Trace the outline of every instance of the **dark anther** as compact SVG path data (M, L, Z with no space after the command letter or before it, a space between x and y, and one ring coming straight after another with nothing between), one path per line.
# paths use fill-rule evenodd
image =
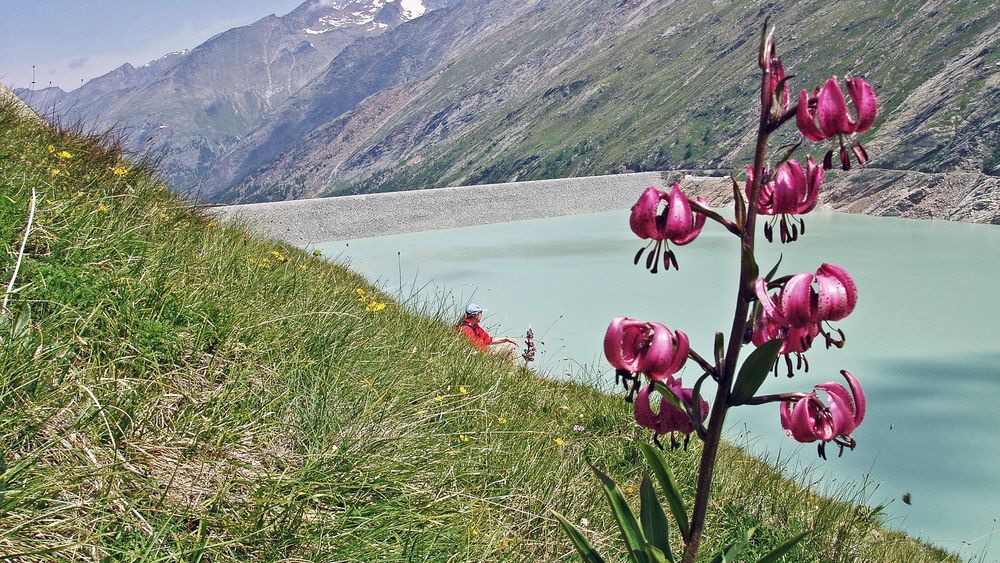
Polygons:
M660 249L660 244L658 243L655 247L647 256L645 265L647 270L651 270L655 274L654 261L656 259Z
M637 374L632 381L632 385L627 394L625 398L626 402L633 403L635 394L639 391L640 387L640 378Z
M684 451L687 451L690 440L690 434L686 434L685 437L684 441L683 446Z
M670 250L668 248L668 254L670 262L675 270L679 270L678 262L677 262L675 254Z
M825 460L827 459L825 451L825 442L821 441L820 440L817 447L818 449L819 458L820 457Z
M678 441L676 437L676 433L671 431L670 436L671 447L674 451L675 450L679 448L681 444Z
M773 242L773 226L771 222L766 222L764 225L764 233L766 238L769 242Z
M833 155L833 151L831 148L825 155L823 161L823 166L824 170L828 170L832 169L833 165L833 160L832 162Z
M794 373L793 372L792 362L790 357L791 356L787 354L785 355L785 359L787 370L787 377L789 378L793 377Z
M653 437L653 441L656 446L662 451L664 451L664 447L662 443L661 443L659 439L659 435L654 432Z
M642 255L648 247L641 247L635 255L634 260L634 265L638 265L639 261L640 260Z
M848 151L842 144L839 152L840 156L841 166L844 171L849 171L851 168L851 163Z

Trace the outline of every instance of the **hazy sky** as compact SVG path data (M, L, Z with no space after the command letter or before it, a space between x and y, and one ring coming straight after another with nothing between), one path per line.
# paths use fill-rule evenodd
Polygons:
M0 82L12 87L30 87L32 80L32 65L35 65L35 87L58 86L68 91L79 87L82 79L88 80L101 75L127 62L139 66L168 53L194 47L219 32L253 22L272 13L283 16L306 0L0 0Z

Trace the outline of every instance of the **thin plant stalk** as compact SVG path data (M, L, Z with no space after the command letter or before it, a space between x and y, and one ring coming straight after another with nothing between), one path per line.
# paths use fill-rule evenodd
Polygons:
M26 243L32 227L37 201L35 188L33 187L28 219L18 256L11 278L5 292L4 298L0 309L0 313L6 313L8 309L8 301L15 285L16 279L25 253Z
M754 177L747 205L746 219L741 236L740 271L734 315L726 354L719 376L718 388L712 407L700 463L696 495L684 556L684 563L694 563L704 529L716 461L736 368L743 342L749 308L751 291L754 275L743 258L744 253L753 253L755 238L755 222L757 214L757 202L764 177L767 144L772 125L769 116L769 109L762 104L754 156ZM768 87L768 73L762 74L761 87L762 91Z

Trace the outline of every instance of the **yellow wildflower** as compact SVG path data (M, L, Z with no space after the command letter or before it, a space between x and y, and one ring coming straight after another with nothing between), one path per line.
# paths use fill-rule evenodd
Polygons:
M558 446L562 446L565 444L565 440L557 436L554 440L555 445Z
M478 537L479 533L477 526L473 524L469 526L469 528L470 534L474 537Z
M55 176L62 174L62 172L61 170L57 168L53 168L51 171L51 174Z
M460 434L459 438L462 443L468 443L470 440L469 436L468 436L464 434Z
M383 310L386 308L386 304L375 300L371 300L366 306L366 310L370 312L378 312Z
M48 152L52 153L55 152L56 147L54 145L50 144L47 147Z
M459 391L462 394L466 394L468 393L468 389L464 386L460 386Z
M116 166L112 168L112 170L113 174L117 176L123 176L127 174L129 170L126 168L122 166Z
M439 395L437 396L436 396L434 400L439 403L441 403L445 401L445 399L443 396Z
M101 203L98 207L98 211L102 213L106 213L110 210L109 209L105 204Z
M259 261L260 266L264 268L269 268L271 264L270 260L267 257L263 258Z
M306 268L305 264L298 264L298 269L303 271L307 269Z
M498 416L497 418L497 422L502 425L505 424L507 424L508 420L503 416Z
M287 257L278 251L271 251L270 255L279 263L283 263L287 261Z
M634 494L637 490L633 487L631 486L627 486L622 490L627 494Z
M69 159L73 157L73 155L69 152L65 150L63 150L55 154L57 157L65 159Z
M213 229L217 227L218 225L219 224L215 221L210 221L207 225L208 228Z
M248 257L247 260L248 265L256 265L257 261L254 257Z
M47 205L53 205L56 203L55 201L50 199L47 199L45 200Z

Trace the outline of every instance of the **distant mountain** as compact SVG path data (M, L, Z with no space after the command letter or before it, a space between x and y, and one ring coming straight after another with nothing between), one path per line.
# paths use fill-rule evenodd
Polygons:
M195 48L136 69L127 64L70 92L17 92L42 113L60 115L64 121L82 118L100 127L123 126L129 131L134 146L161 155L166 174L177 189L186 192L225 149L233 145L317 74L347 45L358 38L374 36L447 3L449 0L309 0L285 16L270 15L250 25L223 32Z
M315 196L660 169L732 169L747 157L755 120L753 101L758 79L753 55L758 33L766 15L778 23L779 51L794 74L793 89L814 88L832 73L861 75L874 84L881 99L880 119L870 138L874 167L931 172L961 172L960 181L937 182L956 190L980 191L998 183L975 175L1000 175L1000 54L1000 19L988 3L901 2L893 9L876 2L863 10L843 10L819 1L798 2L779 10L771 4L734 5L730 3L578 0L521 1L484 25L483 16L469 17L476 9L490 9L491 2L466 2L367 42L353 45L291 103L278 110L216 163L202 181L202 195L217 201L263 201ZM443 45L437 34L470 36L472 41ZM856 185L839 193L857 193Z
M906 182L877 181L882 197L866 190L868 176L842 174L826 193L830 198L864 197L866 213L915 213L913 206L925 206L921 215L987 221L1000 200L1000 14L989 1L902 0L892 3L868 1L847 5L818 0L778 3L755 0L741 3L686 0L475 0L332 2L309 2L283 18L270 18L221 35L193 50L162 76L111 107L109 115L146 133L162 122L171 126L153 136L178 187L205 201L244 202L648 170L738 170L749 155L756 115L753 103L759 81L754 54L760 28L768 17L777 25L779 53L793 76L792 90L813 89L831 75L860 75L873 84L880 99L880 118L866 138L873 158L868 170L886 170L879 178L907 178ZM940 199L919 195L940 186L950 194ZM953 206L939 214L926 209L932 202ZM790 127L777 144L796 137ZM975 214L961 213L962 206L977 206ZM343 37L328 44L316 38Z

